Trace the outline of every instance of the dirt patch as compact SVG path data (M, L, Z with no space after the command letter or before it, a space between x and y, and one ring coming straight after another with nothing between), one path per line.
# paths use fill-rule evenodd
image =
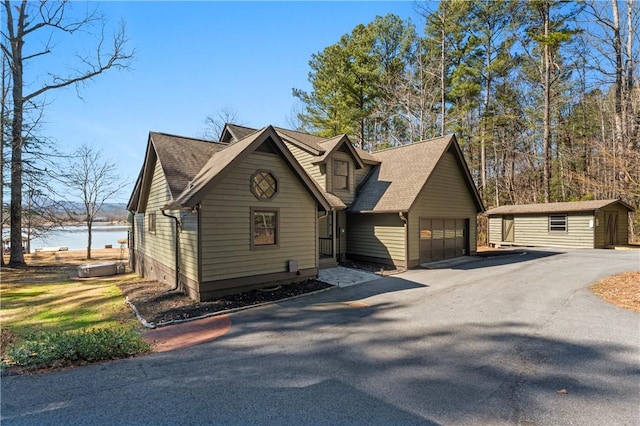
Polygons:
M635 271L612 276L604 279L591 286L592 291L604 300L619 307L631 310L640 313L640 271Z
M263 303L276 301L333 287L326 283L312 279L297 283L272 287L244 292L239 294L225 296L210 301L196 302L183 292L179 291L170 291L170 286L154 281L144 281L128 282L117 284L123 293L136 308L141 317L150 323L160 324L178 320L184 320L233 309L247 307Z

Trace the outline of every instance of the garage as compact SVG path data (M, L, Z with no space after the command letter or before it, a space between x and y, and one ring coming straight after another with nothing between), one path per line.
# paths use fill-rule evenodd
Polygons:
M463 219L420 218L420 263L424 263L448 259L463 256L469 252L468 247L468 237L469 219Z

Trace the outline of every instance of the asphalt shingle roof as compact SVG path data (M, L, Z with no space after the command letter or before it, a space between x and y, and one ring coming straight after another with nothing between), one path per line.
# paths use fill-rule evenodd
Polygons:
M205 164L193 178L190 185L183 187L183 192L175 199L175 204L180 205L188 205L193 197L200 191L235 159L252 143L266 130L261 129L231 145L225 145L225 148L213 153Z
M156 132L150 132L150 139L162 168L170 190L171 194L174 199L186 188L189 182L202 168L214 153L223 149L228 145L199 139L189 138Z
M322 154L325 150L319 144L327 140L327 138L287 129L277 127L273 127L279 135L285 139L296 141L310 148L315 151L319 151Z
M328 139L291 130L269 127L257 130L242 126L227 124L228 129L241 138L232 143L215 142L154 132L150 132L150 139L168 183L172 198L171 205L176 206L180 205L187 206L194 202L200 192L267 130L274 131L276 136L294 143L306 145L309 149L317 152L316 156L321 159L336 148L344 136L340 136ZM355 212L391 212L408 211L416 199L441 157L455 142L455 138L451 135L377 152L372 154L355 147L355 153L365 162L375 166L368 177L362 184L349 210ZM316 181L308 179L334 210L347 208L340 198L325 191Z
M453 135L438 138L377 152L373 155L381 162L374 170L362 186L349 210L353 212L404 212L408 211L419 194L437 163L453 141Z
M236 125L236 124L227 123L226 126L229 131L235 139L237 141L243 139L256 131L257 129L250 128L245 126Z
M632 212L633 208L617 199L610 199L608 200L596 200L568 202L542 203L515 205L506 205L487 210L485 214L489 216L509 214L545 214L554 213L577 212L585 212L592 211L603 208L614 203L619 202Z

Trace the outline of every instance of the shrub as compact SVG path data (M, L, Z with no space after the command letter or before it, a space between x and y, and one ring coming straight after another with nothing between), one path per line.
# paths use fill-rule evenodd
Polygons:
M15 366L31 370L44 368L57 367L130 357L150 352L150 346L133 327L119 327L117 328L92 329L77 331L37 332L23 338L18 342L6 348L6 358L3 362L3 367L10 366Z

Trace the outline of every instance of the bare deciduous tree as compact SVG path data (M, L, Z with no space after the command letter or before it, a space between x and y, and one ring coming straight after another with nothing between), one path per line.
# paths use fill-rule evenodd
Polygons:
M202 135L203 139L218 141L226 124L230 123L242 125L237 110L230 106L226 106L216 111L213 115L206 116L205 123L206 128Z
M101 151L97 151L87 145L82 145L75 154L75 161L71 161L68 172L61 179L69 190L69 194L80 199L84 209L83 218L88 230L87 253L87 259L91 259L92 233L93 223L105 202L113 198L126 186L126 182L119 176L116 170L116 163L111 160L103 158Z
M11 234L11 251L9 267L25 267L25 262L21 247L23 188L23 152L25 148L24 122L25 108L45 93L68 86L81 83L91 79L111 68L126 68L127 61L133 57L133 51L127 51L124 25L115 33L109 49L104 48L108 43L104 35L106 23L95 9L78 18L70 15L70 1L42 1L37 3L24 0L19 3L4 0L2 4L3 13L6 18L6 27L1 30L2 42L0 46L7 59L11 72L12 96L11 149L11 197L10 212ZM89 31L94 24L99 24L99 37L94 56L80 55L78 59L81 67L68 75L61 75L51 72L48 80L39 83L30 91L24 92L28 87L25 83L25 64L29 61L51 53L55 46L54 39L56 35L63 34L71 35L81 31ZM35 35L42 36L41 39L48 40L41 50L25 51L25 43Z

